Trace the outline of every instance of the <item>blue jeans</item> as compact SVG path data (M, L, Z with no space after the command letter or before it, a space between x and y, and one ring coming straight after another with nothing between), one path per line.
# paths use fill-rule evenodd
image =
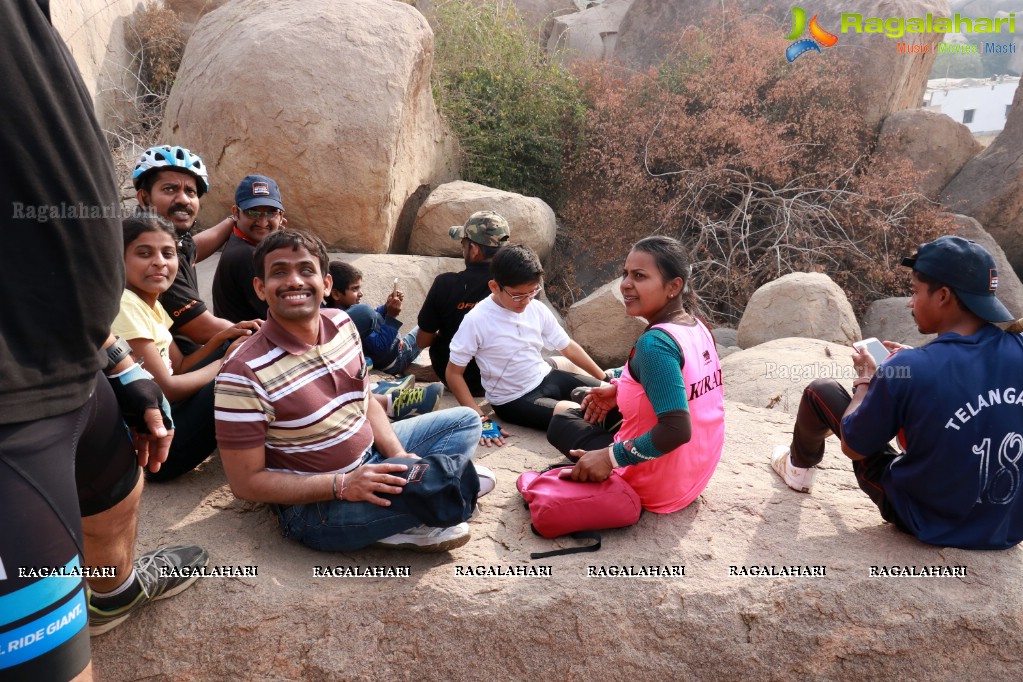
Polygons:
M394 349L396 353L395 357L385 366L381 366L376 369L381 371L396 375L401 375L407 368L419 355L421 351L416 342L416 336L420 327L416 326L408 333L403 337L396 338Z
M421 524L414 515L364 501L356 502L335 500L317 503L282 507L278 513L283 534L313 549L325 551L346 551L358 549ZM393 423L394 431L407 452L418 455L439 454L471 460L481 435L482 426L478 414L470 408L456 407ZM371 464L387 461L374 447L364 463Z

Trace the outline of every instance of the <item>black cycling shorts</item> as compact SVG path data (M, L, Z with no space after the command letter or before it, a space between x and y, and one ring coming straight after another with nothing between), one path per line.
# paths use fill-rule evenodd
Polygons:
M82 564L82 535L81 516L95 514L115 506L132 491L140 475L132 444L108 381L100 374L93 394L82 407L66 414L31 422L0 425L0 678L6 681L68 679L83 671L90 658L85 581L73 575Z

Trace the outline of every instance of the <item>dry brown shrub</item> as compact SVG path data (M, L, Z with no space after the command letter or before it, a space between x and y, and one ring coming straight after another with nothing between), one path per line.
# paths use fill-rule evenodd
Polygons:
M146 0L125 23L124 40L131 56L130 69L114 93L114 100L108 118L113 122L106 131L109 143L114 153L119 179L126 182L142 150L159 142L157 138L162 125L167 101L181 62L186 42L183 25L177 14L156 0Z
M660 68L637 76L601 64L579 74L589 108L585 140L567 167L566 187L571 188L563 213L571 252L588 251L598 266L621 261L632 243L654 232L678 237L688 246L694 260L694 282L716 323L736 323L755 288L791 271L823 271L844 288L858 312L875 298L904 294L906 283L897 261L919 244L949 230L935 206L909 189L912 170L903 162L874 156L875 131L866 124L853 95L848 67L833 54L811 54L790 65L784 58L782 31L755 19L739 19L728 28L743 39L729 41L720 28L688 29L675 54ZM575 292L560 291L563 301Z

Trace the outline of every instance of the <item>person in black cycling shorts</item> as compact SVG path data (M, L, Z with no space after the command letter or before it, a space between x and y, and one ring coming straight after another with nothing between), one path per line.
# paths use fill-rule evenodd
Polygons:
M173 430L162 394L109 331L123 287L120 211L112 161L76 65L50 22L48 0L9 0L0 4L0 19L5 38L0 45L0 106L6 120L0 128L0 151L9 171L0 187L0 218L6 242L0 252L0 471L0 678L6 681L91 679L89 637L114 627L149 601L177 594L191 583L183 578L159 578L160 568L204 566L209 557L201 547L162 548L133 560L137 511L142 488L140 464L155 471L166 456ZM126 421L136 432L134 443Z

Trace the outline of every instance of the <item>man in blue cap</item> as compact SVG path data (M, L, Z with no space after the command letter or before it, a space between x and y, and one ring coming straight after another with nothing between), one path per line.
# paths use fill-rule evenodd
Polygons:
M1018 323L1005 332L994 324L1016 319L996 297L998 274L994 259L982 246L958 236L945 236L923 245L901 263L912 269L912 296L908 305L921 333L939 335L924 347L915 349L885 340L891 354L878 366L868 352L852 352L856 374L851 395L835 379L817 379L806 388L799 406L791 445L774 449L772 467L791 489L809 493L830 432L840 437L843 451L852 461L858 484L878 507L883 519L926 543L969 549L1005 549L1023 541L1023 475L1023 340ZM896 451L889 442L897 436L903 452Z
M255 275L253 257L257 245L272 232L280 228L284 222L284 208L277 183L271 178L260 175L248 175L241 181L236 190L232 215L234 222L232 233L225 246L215 273L212 289L214 312L216 316L235 322L255 319L266 320L267 304L256 296L253 281Z

